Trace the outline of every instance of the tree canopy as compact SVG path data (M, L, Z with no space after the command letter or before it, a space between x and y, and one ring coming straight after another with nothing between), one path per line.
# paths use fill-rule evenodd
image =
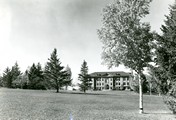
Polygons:
M12 83L16 80L17 80L22 73L21 72L17 62L13 65L15 66L12 66L11 70L9 67L6 68L3 74L3 79L2 77L3 81L3 86L5 87L12 88L16 86Z
M64 72L64 67L62 66L60 61L58 57L57 59L57 49L54 49L54 50L51 55L45 67L45 77L49 83L51 87L54 87L57 91L58 93L59 91L59 89L63 86L65 85L65 80L67 75L65 70Z
M153 32L150 31L150 25L147 23L141 21L142 18L149 14L149 4L151 0L116 0L111 4L107 6L103 10L103 21L102 19L103 24L102 28L98 31L99 37L101 40L103 44L103 52L102 57L105 63L110 67L115 66L119 66L119 64L123 64L128 67L134 70L138 73L139 77L139 89L140 97L139 101L140 111L138 112L142 113L143 111L143 106L142 87L142 83L141 78L144 82L145 81L145 77L143 77L143 73L144 68L148 66L149 62L151 62L152 61L151 46L154 36Z
M128 67L131 68L137 72L141 71L145 67L146 67L149 62L151 62L151 50L150 46L151 42L153 39L153 34L150 30L150 25L146 23L141 22L141 18L145 17L149 12L149 4L152 0L140 0L142 1L134 0L116 0L115 2L109 5L105 8L103 10L103 27L100 29L98 31L99 36L103 44L103 50L102 59L103 57L105 63L109 65L109 67L114 66L118 66L119 64L123 64Z
M169 90L171 86L172 95L176 97L176 88L175 89L176 83L176 11L176 2L174 5L170 6L170 14L168 15L166 15L166 19L164 22L165 24L161 26L162 35L158 35L156 45L157 43L156 52L156 63L160 69L162 71L158 75L163 83L164 86L164 83L167 88L168 86L170 87L166 89ZM174 90L175 92L173 92Z
M72 73L71 68L67 65L65 69L67 75L65 80L66 90L69 84L70 86L72 82Z
M81 68L80 73L78 78L81 82L79 85L79 86L82 92L83 90L85 94L86 90L88 90L89 86L89 81L87 77L88 77L88 69L87 62L84 60L81 66Z
M31 89L41 89L45 90L46 88L46 87L44 79L44 75L41 67L41 64L39 63L36 65L33 63L28 72L28 77L29 81L28 88Z

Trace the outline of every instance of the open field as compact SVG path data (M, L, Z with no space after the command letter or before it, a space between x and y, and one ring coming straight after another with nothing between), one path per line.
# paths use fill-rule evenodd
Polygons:
M144 108L145 114L138 114L138 95L135 93L127 91L108 91L90 92L87 94L79 94L75 92L67 93L68 92L56 93L52 91L38 91L30 90L10 89L0 88L0 120L9 120L7 119L18 120L16 119L24 120L70 120L71 117L74 120L172 120L176 119L174 115L173 116L167 107L163 102L162 97L145 95L144 98Z

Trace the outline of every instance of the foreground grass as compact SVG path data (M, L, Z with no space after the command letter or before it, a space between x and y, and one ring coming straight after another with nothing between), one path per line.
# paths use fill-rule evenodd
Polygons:
M122 91L110 91L94 92L90 92L86 94L81 94L74 92L69 92L55 93L52 91L41 91L12 89L8 89L0 88L0 120L18 119L23 120L68 120L72 118L74 120L172 120L176 119L171 113L163 102L162 97L154 96L150 96L148 95L144 96L144 108L145 114L138 114L138 95L132 92Z

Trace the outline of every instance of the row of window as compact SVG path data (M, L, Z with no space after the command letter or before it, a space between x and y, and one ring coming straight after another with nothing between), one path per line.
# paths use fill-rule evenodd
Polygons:
M104 83L98 83L96 84L97 86L100 85L101 86L102 85L103 87ZM123 82L123 85L129 85L129 82L125 83L127 82ZM121 85L119 81L118 83L115 84L117 85ZM113 85L113 83L110 83L110 85Z
M115 87L114 90L121 90L124 89L122 90L129 89L131 88L129 86L125 87L121 88L123 87ZM102 87L96 87L96 90L100 90L111 89L112 91L113 87L108 88Z
M97 90L104 90L106 88L104 87L96 87ZM110 87L111 91L113 88L114 87Z
M108 80L112 81L113 79L113 78L99 78L95 80L100 81L108 81ZM129 78L127 77L123 77L124 82L125 80L129 80ZM113 80L120 81L120 78L114 78L115 79ZM92 80L94 79L93 77Z

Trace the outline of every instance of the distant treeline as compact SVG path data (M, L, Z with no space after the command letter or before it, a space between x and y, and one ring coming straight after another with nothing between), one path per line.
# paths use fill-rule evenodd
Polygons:
M4 70L3 74L0 78L0 86L10 88L33 89L40 90L52 89L56 89L58 93L59 91L59 89L64 86L67 88L68 85L71 85L72 81L71 77L72 75L71 69L67 64L67 67L63 67L61 64L60 60L57 57L57 51L55 48L54 50L47 62L44 68L43 69L40 63L37 64L33 63L32 66L23 73L20 70L18 63L16 61L15 65L10 68L8 67Z

